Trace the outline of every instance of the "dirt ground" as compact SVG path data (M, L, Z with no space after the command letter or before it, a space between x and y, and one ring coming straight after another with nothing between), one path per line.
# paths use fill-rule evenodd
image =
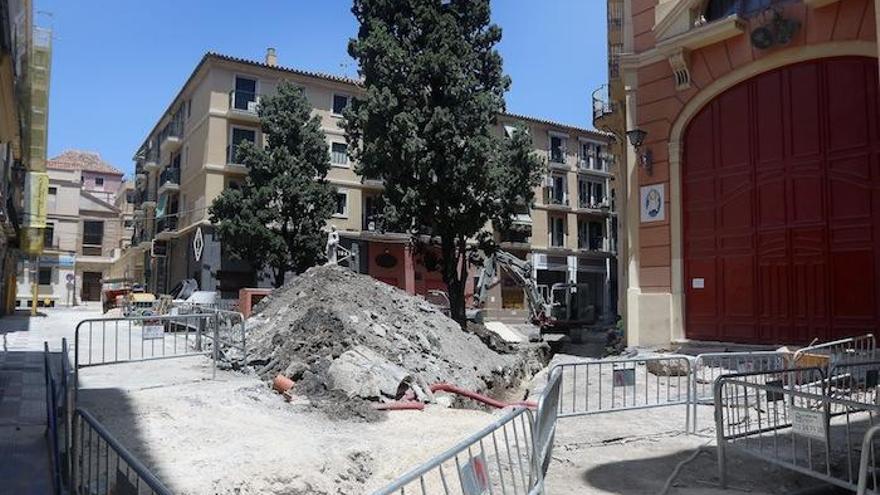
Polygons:
M80 404L89 409L177 494L306 494L369 493L391 482L400 474L452 446L455 442L491 422L493 415L485 412L429 406L425 411L390 411L384 420L376 422L335 421L308 405L303 398L287 404L256 377L218 370L217 380L211 380L210 361L199 356L158 361L103 366L82 370Z

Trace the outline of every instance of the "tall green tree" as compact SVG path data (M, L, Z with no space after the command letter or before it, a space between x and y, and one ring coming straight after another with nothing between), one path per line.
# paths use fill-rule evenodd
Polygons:
M225 189L214 201L209 212L225 250L234 257L249 261L256 269L271 268L275 287L281 287L288 271L299 273L316 264L323 256L324 242L323 227L335 209L335 189L325 179L331 163L319 116L311 116L311 107L301 89L287 82L279 84L276 96L263 98L258 107L262 130L266 137L266 147L245 141L237 147L236 162L248 167L248 175L242 187Z
M417 239L431 238L439 245L441 274L448 289L452 317L463 325L465 321L465 285L467 278L468 240L476 237L490 222L505 229L518 207L532 204L533 190L540 180L541 162L533 153L528 132L516 132L510 140L493 131L499 113L505 111L504 96L511 82L502 70L502 60L495 47L502 37L500 28L490 23L489 0L355 0L352 11L360 24L358 36L349 43L349 54L358 61L366 92L347 112L344 124L361 175L384 179L385 224L410 233Z

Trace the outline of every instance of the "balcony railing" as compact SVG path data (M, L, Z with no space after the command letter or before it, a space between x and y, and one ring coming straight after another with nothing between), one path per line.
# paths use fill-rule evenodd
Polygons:
M593 117L594 127L597 123L597 122L607 115L612 114L615 110L615 106L610 97L609 89L609 85L602 85L601 87L594 91L592 95Z
M589 197L579 198L578 207L582 209L592 209L596 210L605 209L609 209L610 204L607 198Z
M172 232L177 230L178 220L177 216L166 216L161 218L157 220L157 233L166 232ZM171 214L176 215L176 213Z
M160 175L159 182L159 188L166 184L172 184L179 185L180 177L180 168L169 167L162 171Z
M234 90L229 92L229 108L235 111L240 112L257 115L257 110L261 97L258 93L248 91Z
M578 249L600 252L605 252L614 253L614 244L612 239L608 237L593 236L587 237L578 236Z

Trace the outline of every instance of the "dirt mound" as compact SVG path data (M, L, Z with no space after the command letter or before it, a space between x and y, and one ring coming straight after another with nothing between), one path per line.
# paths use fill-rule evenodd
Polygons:
M470 390L497 395L520 382L544 364L535 361L535 351L519 354L500 354L486 346L477 336L461 330L458 325L420 297L413 297L398 289L369 277L339 266L324 266L311 268L260 302L248 322L250 362L264 379L272 379L278 372L290 377L298 384L293 392L307 395L312 403L334 417L345 419L361 418L371 420L378 417L370 402L396 400L409 391L424 401L431 401L430 383L448 382Z

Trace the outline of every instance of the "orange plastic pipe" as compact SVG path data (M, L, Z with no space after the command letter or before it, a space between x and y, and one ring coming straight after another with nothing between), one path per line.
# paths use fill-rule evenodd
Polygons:
M509 404L496 400L482 394L467 390L448 383L438 383L431 386L431 391L436 392L440 391L447 392L466 397L490 406L496 408L500 409L511 406L521 406L533 409L537 407L536 403L529 401L521 401Z

